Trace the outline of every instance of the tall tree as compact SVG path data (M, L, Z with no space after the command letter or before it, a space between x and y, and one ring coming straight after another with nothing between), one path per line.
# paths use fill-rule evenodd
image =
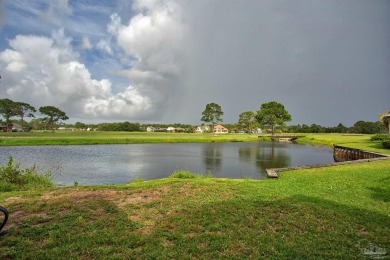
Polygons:
M205 110L202 112L202 116L201 121L208 123L211 123L212 127L212 133L214 133L214 125L219 122L223 122L222 118L221 118L224 113L221 108L221 106L215 103L210 103L208 105L207 103Z
M255 128L257 123L256 120L255 116L256 114L252 111L244 111L246 112L242 112L239 116L239 119L238 124L249 133L251 133L253 129L254 128Z
M390 135L390 111L389 111L386 113L380 114L380 119L383 124L384 125L386 129L388 134Z
M81 122L76 122L75 124L75 128L79 129L83 129L86 128L86 124Z
M10 118L16 116L17 114L16 103L13 101L9 99L0 99L0 113L4 118L8 127L10 124Z
M374 134L383 132L383 126L381 122L372 122L364 121L360 120L355 123L351 129L351 130L353 133L364 134Z
M33 113L37 112L36 111L35 107L34 107L29 104L22 102L16 102L16 111L19 117L21 117L21 123L23 128L24 122L24 117L35 117Z
M65 112L64 112L58 108L53 106L42 106L44 107L40 107L39 110L40 113L48 116L47 119L47 124L50 128L53 132L54 130L54 125L60 120L65 120L69 119Z
M270 101L272 102L265 103L261 105L260 110L257 111L256 118L260 125L261 125L265 127L271 127L273 136L275 133L275 127L278 126L284 126L286 121L291 121L291 116L281 103L279 103L275 101Z

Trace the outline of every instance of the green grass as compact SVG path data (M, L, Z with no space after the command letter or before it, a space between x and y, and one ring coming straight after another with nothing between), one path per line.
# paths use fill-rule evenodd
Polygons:
M38 132L22 133L0 133L0 146L33 145L71 145L94 144L126 144L149 143L187 143L210 142L233 142L258 141L258 135L226 134L213 135L211 134L179 133L157 133L135 132L112 132L98 131L94 132L70 131L57 131L53 133L44 131L36 131Z
M230 258L349 259L363 258L362 250L372 244L390 252L390 243L388 236L390 229L390 163L386 160L360 165L351 165L295 172L283 172L281 179L264 181L203 178L172 178L106 187L88 187L66 188L38 192L34 191L5 193L0 194L0 202L11 211L9 227L11 233L0 239L0 258L49 259L90 258L150 258L167 259L200 258L205 259Z
M390 155L390 149L384 149L381 141L371 141L371 137L374 135L370 135L338 134L307 134L305 138L299 138L297 142L304 143L311 143L321 145L326 145L331 146L335 144L352 148L362 149L363 150L372 151L384 154Z
M46 188L55 186L51 179L51 172L43 172L35 165L31 167L27 168L20 168L20 163L15 161L11 155L7 164L5 165L0 165L0 192L5 192L17 190L45 189Z
M365 249L372 247L386 251L385 257L390 257L390 159L373 162L285 172L280 173L280 178L260 181L207 178L184 171L178 171L169 178L150 181L138 181L124 185L84 187L50 188L43 190L0 192L0 205L7 207L11 213L9 222L6 227L12 232L0 238L0 259L190 259L367 259L369 255L364 255ZM364 136L336 136L315 135L322 143L334 137L333 142L344 141L355 145L359 148L370 148Z

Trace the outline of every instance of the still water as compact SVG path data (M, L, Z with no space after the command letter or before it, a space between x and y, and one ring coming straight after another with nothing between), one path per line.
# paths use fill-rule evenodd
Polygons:
M333 154L331 148L275 142L255 142L251 143L243 143L155 144L103 145L55 146L33 146L11 147L0 147L0 164L8 163L8 156L11 155L25 167L37 164L42 170L51 170L53 174L53 179L56 184L66 186L73 185L76 181L80 185L111 184L127 183L137 178L147 180L167 177L176 170L185 170L205 174L211 173L214 177L235 178L246 178L261 179L266 178L266 169L293 166L329 163L333 162Z

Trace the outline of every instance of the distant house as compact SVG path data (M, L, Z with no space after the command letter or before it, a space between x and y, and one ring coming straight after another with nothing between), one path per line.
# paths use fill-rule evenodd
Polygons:
M13 124L12 128L12 132L22 132L23 130L22 126L18 124Z
M210 131L210 130L209 126L198 126L197 128L196 126L195 133L206 133Z
M167 128L157 128L153 131L156 132L167 132Z
M169 127L165 130L167 130L167 132L172 132L170 133L175 132L175 128L173 127Z
M182 128L175 128L175 132L177 133L181 133L186 132L186 129Z
M219 125L214 126L214 132L217 133L229 133L229 132L227 128L223 126L218 124Z
M148 126L146 130L148 132L154 132L155 130L155 128L151 126Z
M0 123L0 131L3 132L11 132L12 130L12 125L8 125L4 123Z

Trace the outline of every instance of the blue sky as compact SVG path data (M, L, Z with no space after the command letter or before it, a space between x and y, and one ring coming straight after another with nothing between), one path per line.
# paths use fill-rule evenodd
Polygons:
M54 105L65 111L73 121L95 122L112 121L162 122L167 123L176 122L198 124L206 104L212 102L219 103L224 111L224 122L237 123L239 113L248 110L257 110L262 103L275 100L284 104L292 116L294 124L351 125L359 120L378 121L378 115L390 109L390 1L384 0L250 0L246 1L146 0L129 1L125 0L0 0L0 72L1 76L0 97L29 103L35 106Z

